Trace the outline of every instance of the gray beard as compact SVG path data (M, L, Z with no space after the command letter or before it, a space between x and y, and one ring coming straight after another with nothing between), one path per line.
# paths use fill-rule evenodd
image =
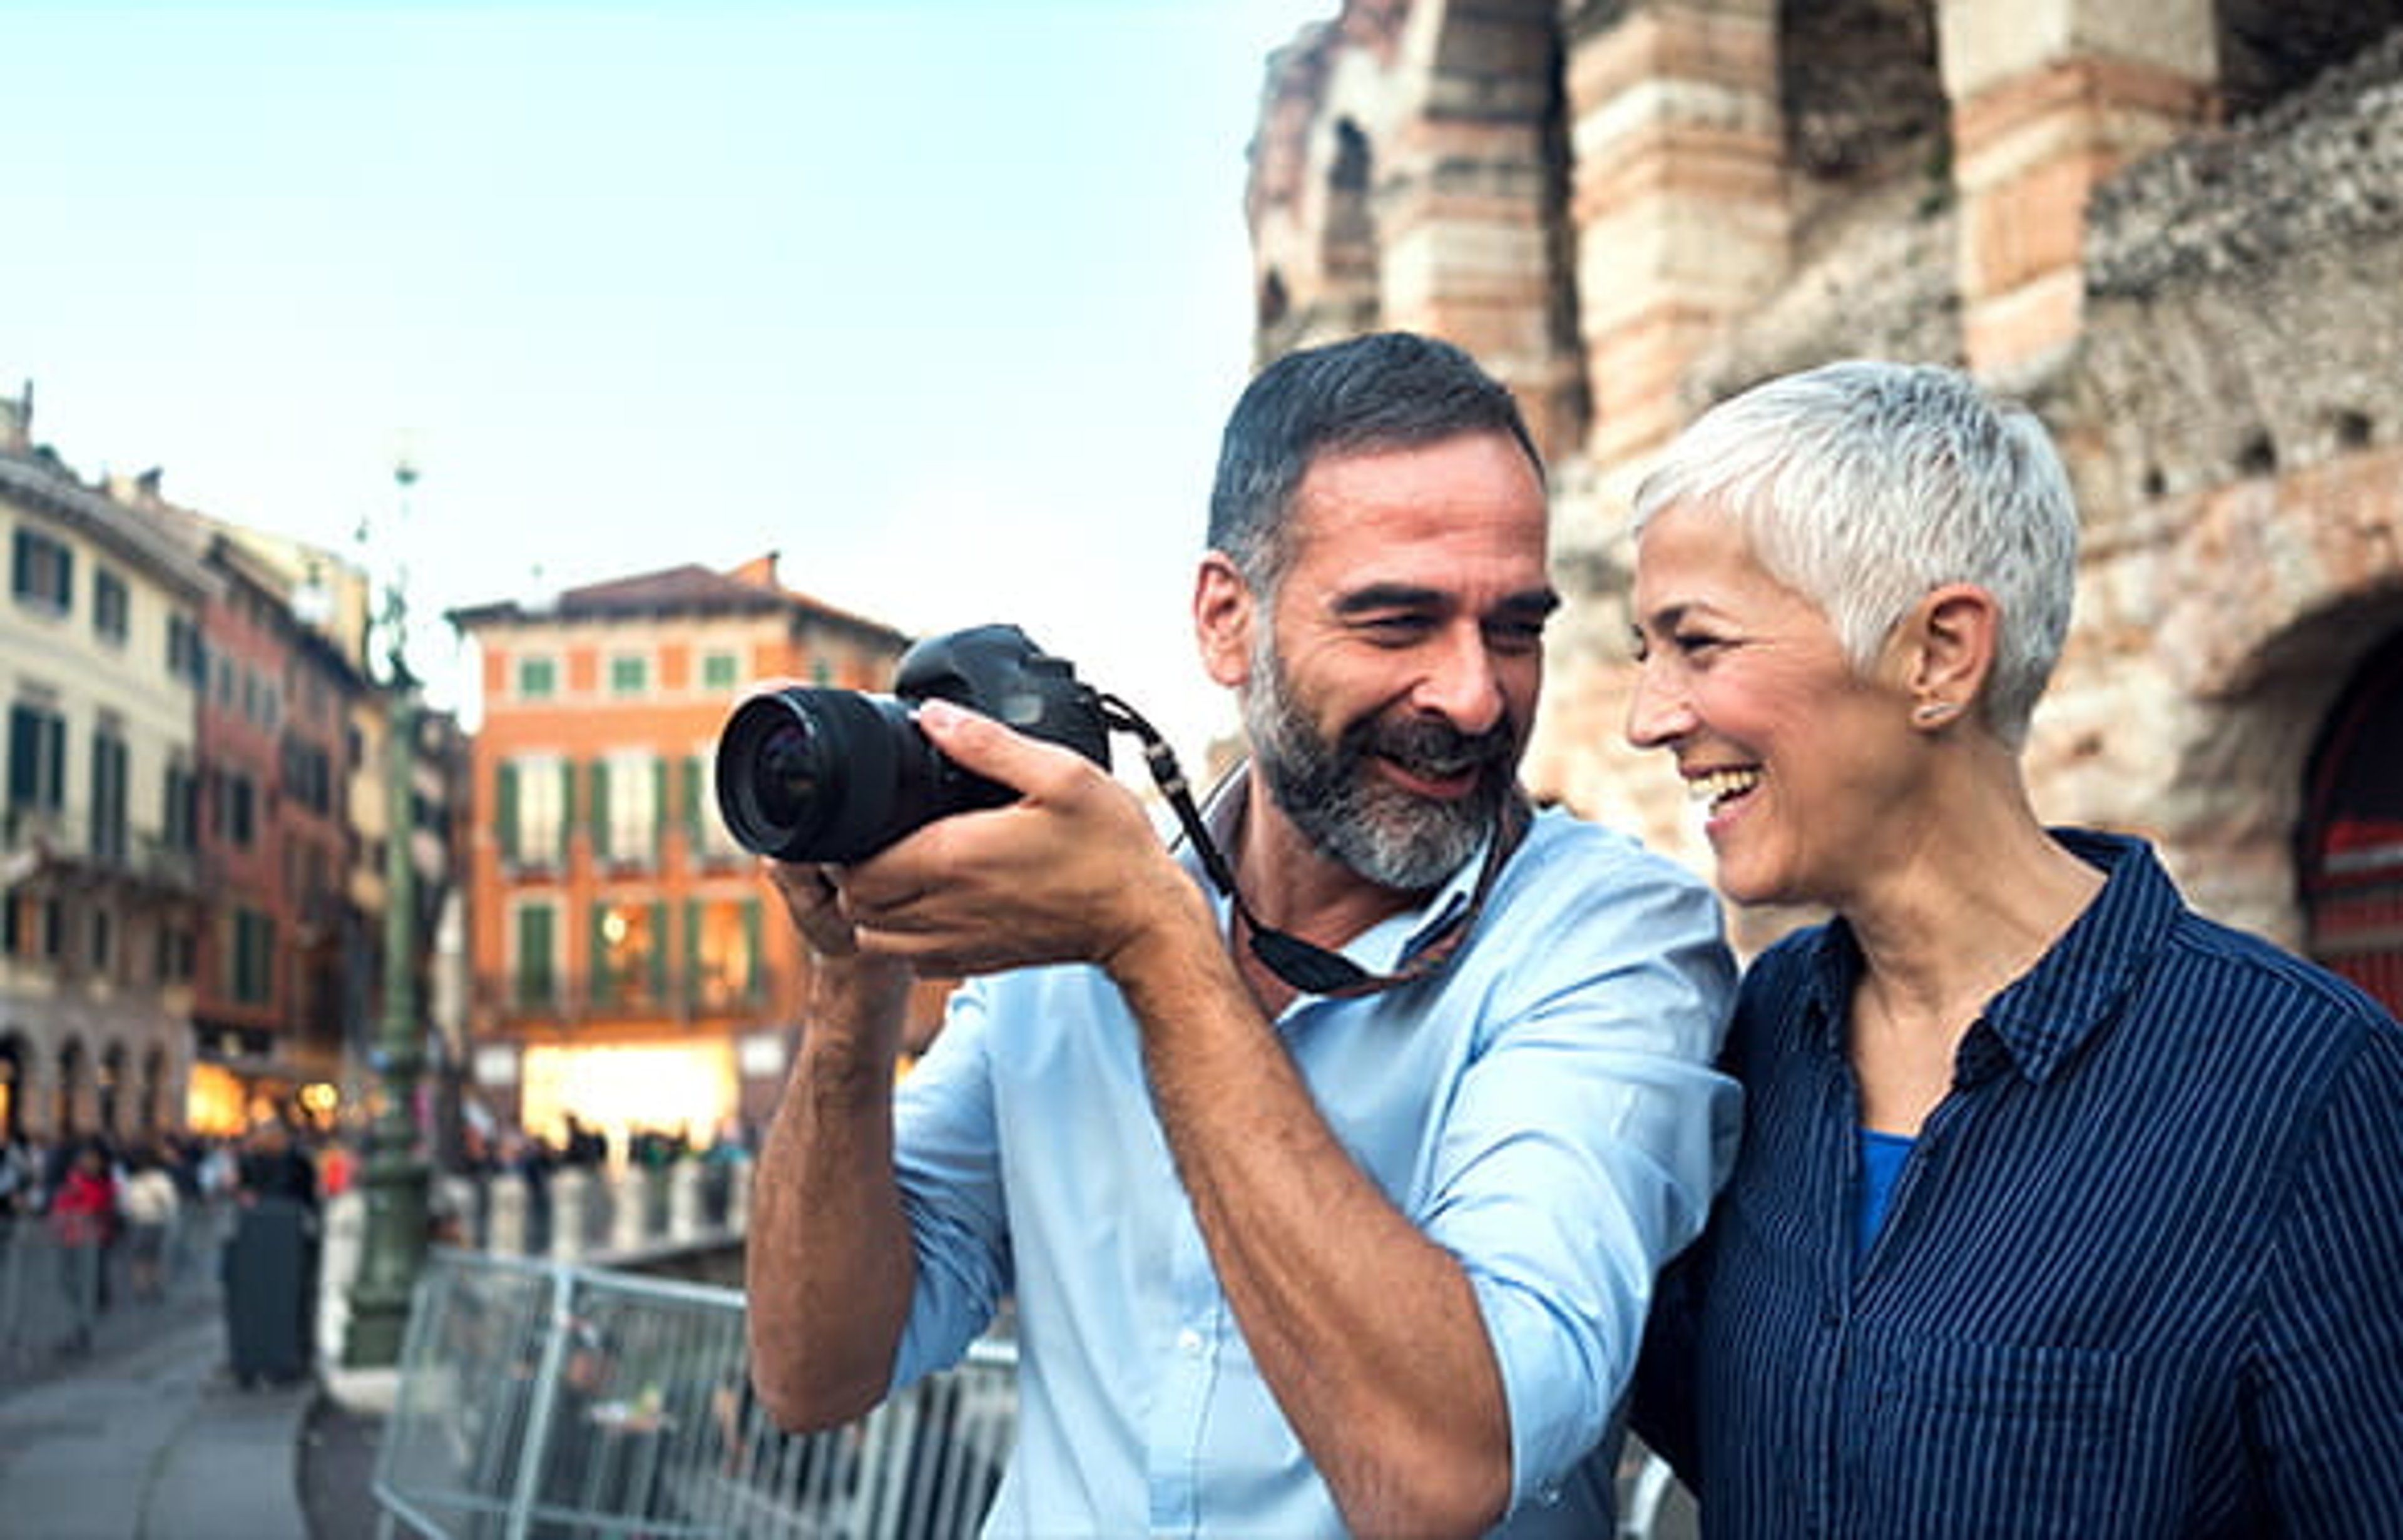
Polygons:
M1321 735L1292 695L1265 631L1241 704L1256 772L1274 803L1317 853L1378 887L1421 893L1440 885L1478 851L1496 825L1510 786L1518 743L1507 723L1473 737L1434 719L1389 723L1372 717L1347 725L1332 742ZM1456 801L1424 798L1377 779L1367 763L1372 756L1387 757L1408 768L1441 776L1478 763L1484 770L1472 796Z

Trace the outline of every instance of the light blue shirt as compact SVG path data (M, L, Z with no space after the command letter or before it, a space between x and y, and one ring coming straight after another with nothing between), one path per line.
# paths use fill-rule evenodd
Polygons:
M1354 1001L1299 998L1275 1024L1327 1122L1359 1166L1422 1230L1462 1260L1481 1308L1507 1397L1513 1462L1510 1533L1607 1534L1618 1403L1632 1373L1656 1269L1697 1232L1732 1151L1738 1092L1711 1068L1734 986L1715 902L1696 878L1623 837L1552 811L1539 814L1496 881L1475 934L1437 977ZM1215 1275L1152 1109L1131 1012L1099 969L1061 965L989 977L955 992L945 1031L896 1092L897 1163L917 1253L917 1288L893 1377L896 1387L954 1361L1014 1294L1021 1352L1019 1446L986 1528L988 1535L1340 1534L1339 1512L1255 1364ZM1382 973L1467 898L1475 860L1425 907L1364 932L1345 954Z

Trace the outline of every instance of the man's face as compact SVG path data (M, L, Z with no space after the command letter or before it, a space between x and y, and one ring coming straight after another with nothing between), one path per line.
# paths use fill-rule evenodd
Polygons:
M1316 851L1378 886L1415 892L1437 886L1477 850L1507 796L1540 694L1543 624L1558 602L1546 573L1546 499L1533 466L1507 435L1477 433L1422 447L1321 456L1296 491L1294 562L1255 620L1241 701L1257 768L1273 802Z

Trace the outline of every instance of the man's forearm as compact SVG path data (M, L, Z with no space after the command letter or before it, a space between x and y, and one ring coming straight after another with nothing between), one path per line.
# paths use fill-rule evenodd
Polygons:
M1295 1068L1214 938L1149 944L1112 969L1142 1025L1154 1103L1223 1287L1259 1369L1356 1534L1478 1533L1501 1518L1510 1489L1509 1436L1499 1373L1471 1287L1457 1260L1423 1236L1360 1170L1327 1127Z
M909 1306L914 1273L910 1243L894 1177L891 1095L909 975L897 967L846 959L820 964L820 998L757 1165L746 1255L747 1316L754 1380L762 1402L782 1425L796 1429L833 1426L863 1413L882 1397Z

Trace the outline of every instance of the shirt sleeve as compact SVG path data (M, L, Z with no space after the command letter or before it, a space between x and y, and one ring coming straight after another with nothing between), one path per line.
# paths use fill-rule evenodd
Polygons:
M1441 1140L1439 1181L1427 1233L1460 1258L1478 1297L1505 1385L1513 1456L1512 1511L1547 1501L1605 1432L1632 1377L1657 1272L1697 1234L1733 1156L1739 1102L1734 1083L1712 1067L1731 1003L1734 969L1722 939L1717 903L1696 879L1660 858L1638 853L1601 866L1563 862L1518 909L1539 916L1518 938L1475 1062L1464 1077Z
M2257 1438L2281 1533L2300 1536L2403 1535L2403 1035L2390 1020L2373 1023L2318 1117L2265 1278L2257 1377Z
M990 980L979 980L955 990L948 1005L945 1024L930 1049L896 1089L896 1171L915 1251L916 1282L911 1309L896 1355L892 1390L957 1362L992 1320L1011 1282L993 1085L988 1070L985 1037L992 1008Z

